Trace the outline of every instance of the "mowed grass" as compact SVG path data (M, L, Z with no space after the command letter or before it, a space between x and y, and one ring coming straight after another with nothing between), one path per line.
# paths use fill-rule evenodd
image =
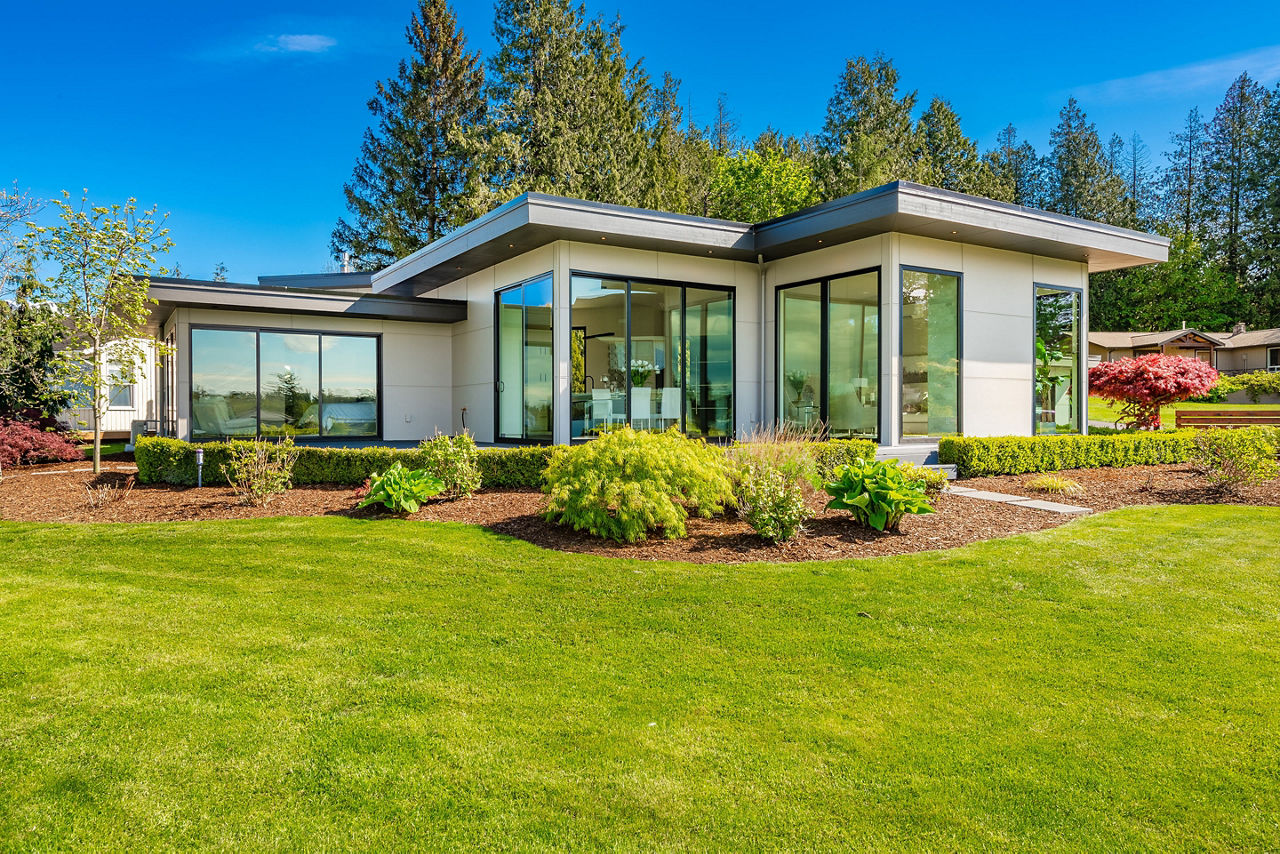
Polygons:
M0 847L15 849L776 849L1273 849L1280 845L1280 510L1233 507L1133 508L1083 519L1056 530L944 552L837 564L713 567L566 556L465 526L326 518L146 525L0 525Z
M1160 408L1160 414L1163 427L1175 427L1176 409L1273 410L1280 410L1280 404L1240 404L1218 403L1198 403L1183 402ZM1121 418L1119 406L1096 396L1090 396L1088 400L1088 419L1092 422L1105 422L1109 427Z

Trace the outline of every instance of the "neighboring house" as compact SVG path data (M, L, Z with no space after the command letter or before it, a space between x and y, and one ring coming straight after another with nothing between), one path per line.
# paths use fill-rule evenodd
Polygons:
M1089 332L1089 362L1109 361L1156 352L1172 355L1194 356L1208 362L1220 371L1229 374L1261 370L1280 371L1280 329L1249 330L1240 322L1229 332L1201 332L1192 328L1163 332Z
M108 406L104 414L102 425L104 439L111 440L129 439L134 421L151 421L158 418L159 374L154 343L144 338L140 343L146 355L144 364L136 365L134 370L135 382L127 384L112 384L108 391ZM79 407L66 410L59 415L59 419L74 428L87 431L92 428L92 409L88 407ZM107 358L106 377L117 376L115 362Z
M1166 260L1169 243L1156 236L900 181L756 225L530 194L521 196L379 272L259 278L258 285L153 279L153 333L176 347L156 375L157 410L162 432L188 439L287 434L315 442L409 441L466 428L485 443L574 443L622 422L656 430L672 426L720 442L768 423L825 424L832 437L869 437L885 445L934 442L943 434L996 435L1083 431L1088 273Z

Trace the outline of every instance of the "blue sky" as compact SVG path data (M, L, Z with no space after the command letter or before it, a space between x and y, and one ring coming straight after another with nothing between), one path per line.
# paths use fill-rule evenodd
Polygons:
M221 259L234 280L323 269L332 223L344 212L341 189L358 151L374 81L389 76L405 50L402 30L415 4L407 0L226 3L132 2L128 4L59 2L5 4L8 133L0 135L0 178L46 197L87 187L94 202L121 201L129 195L170 214L174 255L188 276L207 278ZM696 120L709 121L718 93L724 92L746 135L770 125L795 134L820 129L827 101L846 57L882 51L896 62L906 88L951 99L969 133L987 146L1009 121L1041 149L1065 99L1074 93L1103 134L1138 132L1157 155L1168 147L1168 135L1195 104L1209 116L1231 79L1245 68L1270 87L1280 80L1280 4L1265 2L1206 7L1202 4L1026 3L701 3L684 0L588 0L589 9L626 23L625 46L656 77L668 70L683 81L683 99ZM491 53L492 4L486 0L457 0L455 7L472 48Z

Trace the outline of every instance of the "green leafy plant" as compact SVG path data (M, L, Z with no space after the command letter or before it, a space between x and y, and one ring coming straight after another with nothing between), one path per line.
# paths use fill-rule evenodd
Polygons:
M298 452L291 439L275 442L263 439L236 441L229 444L227 459L222 466L223 475L242 503L258 506L264 506L277 496L291 489L293 469L298 457Z
M422 454L422 467L444 482L443 495L450 498L469 496L481 487L482 479L477 460L478 450L472 438L467 432L456 436L440 435L425 440L418 446Z
M829 509L848 510L856 521L880 531L897 531L905 514L924 514L934 512L922 481L909 479L895 460L864 460L839 467L833 474L833 480L825 484L824 489L833 499L826 504Z
M1274 430L1251 428L1235 429L1211 429L1198 432L1193 441L1192 461L1215 487L1225 492L1235 493L1244 488L1276 477L1280 472L1277 466L1277 445Z
M397 461L382 474L375 474L370 479L368 495L357 505L361 508L380 503L394 513L416 513L425 501L441 493L445 488L445 482L424 469L407 469Z
M1043 474L1035 477L1027 482L1027 487L1032 490L1040 492L1067 495L1079 495L1084 493L1084 489L1077 481L1063 476L1051 474Z
M665 433L638 432L624 427L585 444L557 450L546 469L547 520L602 537L630 543L645 538L648 532L659 528L667 539L686 536L686 521L691 511L707 518L719 513L734 496L730 465L723 451L699 439L689 439L673 429Z
M945 437L939 440L939 462L956 465L958 476L963 478L1083 468L1185 463L1189 460L1195 430L1147 431L1109 435L1071 435L1020 437Z
M936 495L946 488L948 481L947 474L943 470L907 462L898 464L905 476L909 480L921 482L927 494Z
M761 537L770 542L778 542L793 539L803 528L803 522L808 517L803 482L775 465L757 460L750 460L741 465L737 481L737 498L742 516Z

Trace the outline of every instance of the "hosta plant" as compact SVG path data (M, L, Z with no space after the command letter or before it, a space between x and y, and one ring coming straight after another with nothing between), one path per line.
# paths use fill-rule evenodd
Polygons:
M410 514L417 512L425 501L441 493L445 488L445 482L424 469L410 470L397 461L382 474L376 474L369 480L369 492L359 504L360 508L380 503L393 512Z
M864 460L841 466L834 471L832 480L824 485L824 489L832 498L827 505L828 509L848 510L856 521L879 531L897 531L905 514L922 514L934 512L926 493L923 481L911 479L898 464L898 460Z

